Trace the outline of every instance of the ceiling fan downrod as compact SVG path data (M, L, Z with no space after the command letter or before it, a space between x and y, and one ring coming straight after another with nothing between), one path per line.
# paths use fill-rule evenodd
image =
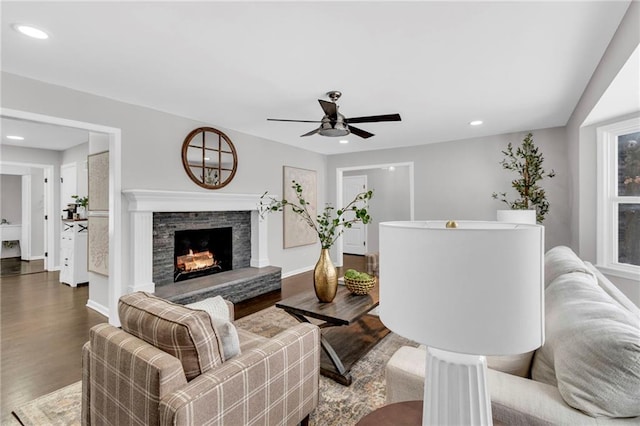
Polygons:
M335 103L336 103L339 98L340 98L342 94L340 91L334 90L335 91L330 91L325 94L330 98L330 100Z

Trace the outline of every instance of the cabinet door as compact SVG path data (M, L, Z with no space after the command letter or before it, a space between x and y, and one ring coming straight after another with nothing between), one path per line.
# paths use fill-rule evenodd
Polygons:
M61 177L60 193L61 195L61 209L65 209L68 203L74 203L74 199L70 197L73 195L77 195L77 172L76 163L62 165L60 169Z
M61 251L60 258L61 266L59 280L61 282L71 284L73 280L73 247L67 247L61 246Z

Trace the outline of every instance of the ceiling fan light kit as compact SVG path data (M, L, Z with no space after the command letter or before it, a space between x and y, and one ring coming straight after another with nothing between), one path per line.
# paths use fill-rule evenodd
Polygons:
M374 136L374 134L351 125L348 123L361 123L391 121L402 121L399 114L392 114L347 118L342 114L338 112L339 106L335 103L343 94L339 91L331 91L326 93L331 102L319 99L318 101L325 114L320 121L309 120L279 119L266 119L269 121L274 121L320 123L319 127L300 136L303 137L310 136L317 133L322 136L335 137L339 137L353 134L366 139Z

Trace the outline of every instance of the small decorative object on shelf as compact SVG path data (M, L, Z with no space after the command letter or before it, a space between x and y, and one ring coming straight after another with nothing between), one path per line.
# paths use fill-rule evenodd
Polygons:
M75 199L76 211L73 217L74 220L78 220L85 219L86 215L86 211L88 204L89 200L87 196L81 197L78 195L72 195L71 198Z
M506 151L502 151L505 157L500 163L504 169L510 170L519 174L519 178L515 179L511 182L512 187L517 191L520 197L512 202L506 199L506 192L499 193L493 192L492 197L508 205L511 210L536 210L536 216L537 222L542 223L549 210L549 203L546 198L545 190L538 185L538 181L542 180L545 177L553 178L555 174L554 170L547 172L543 169L542 165L544 161L543 155L535 145L533 139L532 133L528 133L524 139L522 145L516 148L515 153L511 143L508 144Z
M372 219L368 212L368 202L374 194L371 190L357 194L354 199L344 207L337 210L329 204L325 205L323 212L315 219L309 214L308 201L304 198L302 186L294 180L291 187L295 190L297 202L290 201L285 199L279 200L264 193L261 198L259 209L261 217L270 212L281 211L288 206L306 222L318 235L322 249L319 260L314 270L314 287L316 295L321 302L331 302L335 297L337 290L337 271L330 258L328 251L343 232L345 228L351 228L354 223L362 222L364 224L370 223Z
M344 279L345 285L348 290L352 293L358 295L365 295L369 293L375 284L375 278L363 272L359 272L353 269L349 269L345 272Z

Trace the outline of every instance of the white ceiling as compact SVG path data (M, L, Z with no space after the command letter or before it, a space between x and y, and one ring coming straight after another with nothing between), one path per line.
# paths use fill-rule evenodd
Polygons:
M589 125L634 112L640 111L640 46L638 46L617 75L583 123L584 126Z
M2 117L0 120L0 125L2 129L2 144L60 151L65 150L77 145L88 142L88 132L86 131L73 128ZM11 140L6 138L10 135L24 137L24 140Z
M435 2L421 1L399 2L366 1L346 2L242 2L2 2L2 67L4 71L175 114L327 154L405 146L565 125L627 8L629 1L509 2ZM400 113L402 122L361 124L357 126L377 135L367 140L351 135L347 145L338 144L338 139L319 136L298 137L317 126L313 123L266 122L267 117L318 120L323 116L317 100L330 90L341 90L340 111L347 117ZM52 35L44 41L27 38L10 29L13 23L32 24ZM486 124L471 128L469 121L481 119Z

